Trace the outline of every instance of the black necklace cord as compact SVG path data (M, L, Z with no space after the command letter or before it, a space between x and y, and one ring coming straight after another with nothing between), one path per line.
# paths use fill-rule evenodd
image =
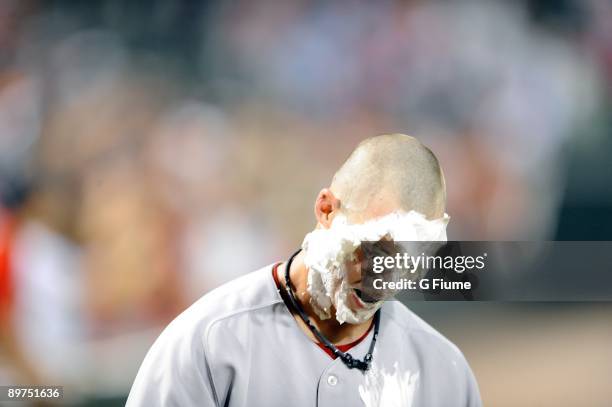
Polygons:
M337 357L339 357L348 368L356 368L364 372L368 370L372 361L374 348L378 337L380 322L380 310L377 310L374 316L374 330L372 339L368 351L363 360L355 359L350 353L341 351L322 334L314 325L299 303L296 297L291 284L289 273L291 265L294 259L301 250L300 249L293 254L289 259L285 267L285 276L286 290L292 306L298 313L303 322L305 323L317 339L329 350Z

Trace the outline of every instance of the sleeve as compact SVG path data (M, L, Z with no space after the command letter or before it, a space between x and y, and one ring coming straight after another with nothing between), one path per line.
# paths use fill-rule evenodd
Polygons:
M184 328L180 321L173 321L155 342L147 354L137 374L126 403L126 407L165 407L218 406L217 399L206 355L203 335L199 334L197 329Z

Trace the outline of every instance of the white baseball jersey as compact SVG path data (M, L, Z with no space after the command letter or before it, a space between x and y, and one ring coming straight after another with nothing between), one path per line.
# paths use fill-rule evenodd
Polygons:
M127 402L128 407L182 406L275 407L387 406L426 407L480 406L481 402L476 381L462 353L451 343L398 301L387 301L381 309L380 328L371 368L366 372L347 368L340 359L333 359L303 332L283 301L272 276L272 265L216 288L204 296L169 324L148 352L137 375ZM367 352L373 333L371 329L367 336L348 352L361 360Z

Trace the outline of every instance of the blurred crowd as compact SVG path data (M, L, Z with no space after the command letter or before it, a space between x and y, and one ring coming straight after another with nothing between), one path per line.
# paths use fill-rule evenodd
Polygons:
M205 292L232 278L286 257L314 225L312 207L316 194L361 139L381 133L400 132L417 136L438 155L446 176L451 240L534 240L572 237L571 213L595 206L610 217L612 183L604 181L612 143L612 3L606 0L542 2L528 1L345 1L120 2L8 1L0 3L0 314L0 383L63 383L85 394L126 392L143 353L164 324ZM593 237L607 222L601 217L592 224Z

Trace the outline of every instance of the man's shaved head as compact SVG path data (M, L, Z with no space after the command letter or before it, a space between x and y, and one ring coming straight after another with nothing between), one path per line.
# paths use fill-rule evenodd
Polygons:
M340 201L340 210L348 216L355 219L383 215L387 212L399 209L407 212L414 209L430 219L438 218L444 215L446 197L444 177L436 156L417 139L403 134L392 134L373 137L362 141L334 176L330 190Z

